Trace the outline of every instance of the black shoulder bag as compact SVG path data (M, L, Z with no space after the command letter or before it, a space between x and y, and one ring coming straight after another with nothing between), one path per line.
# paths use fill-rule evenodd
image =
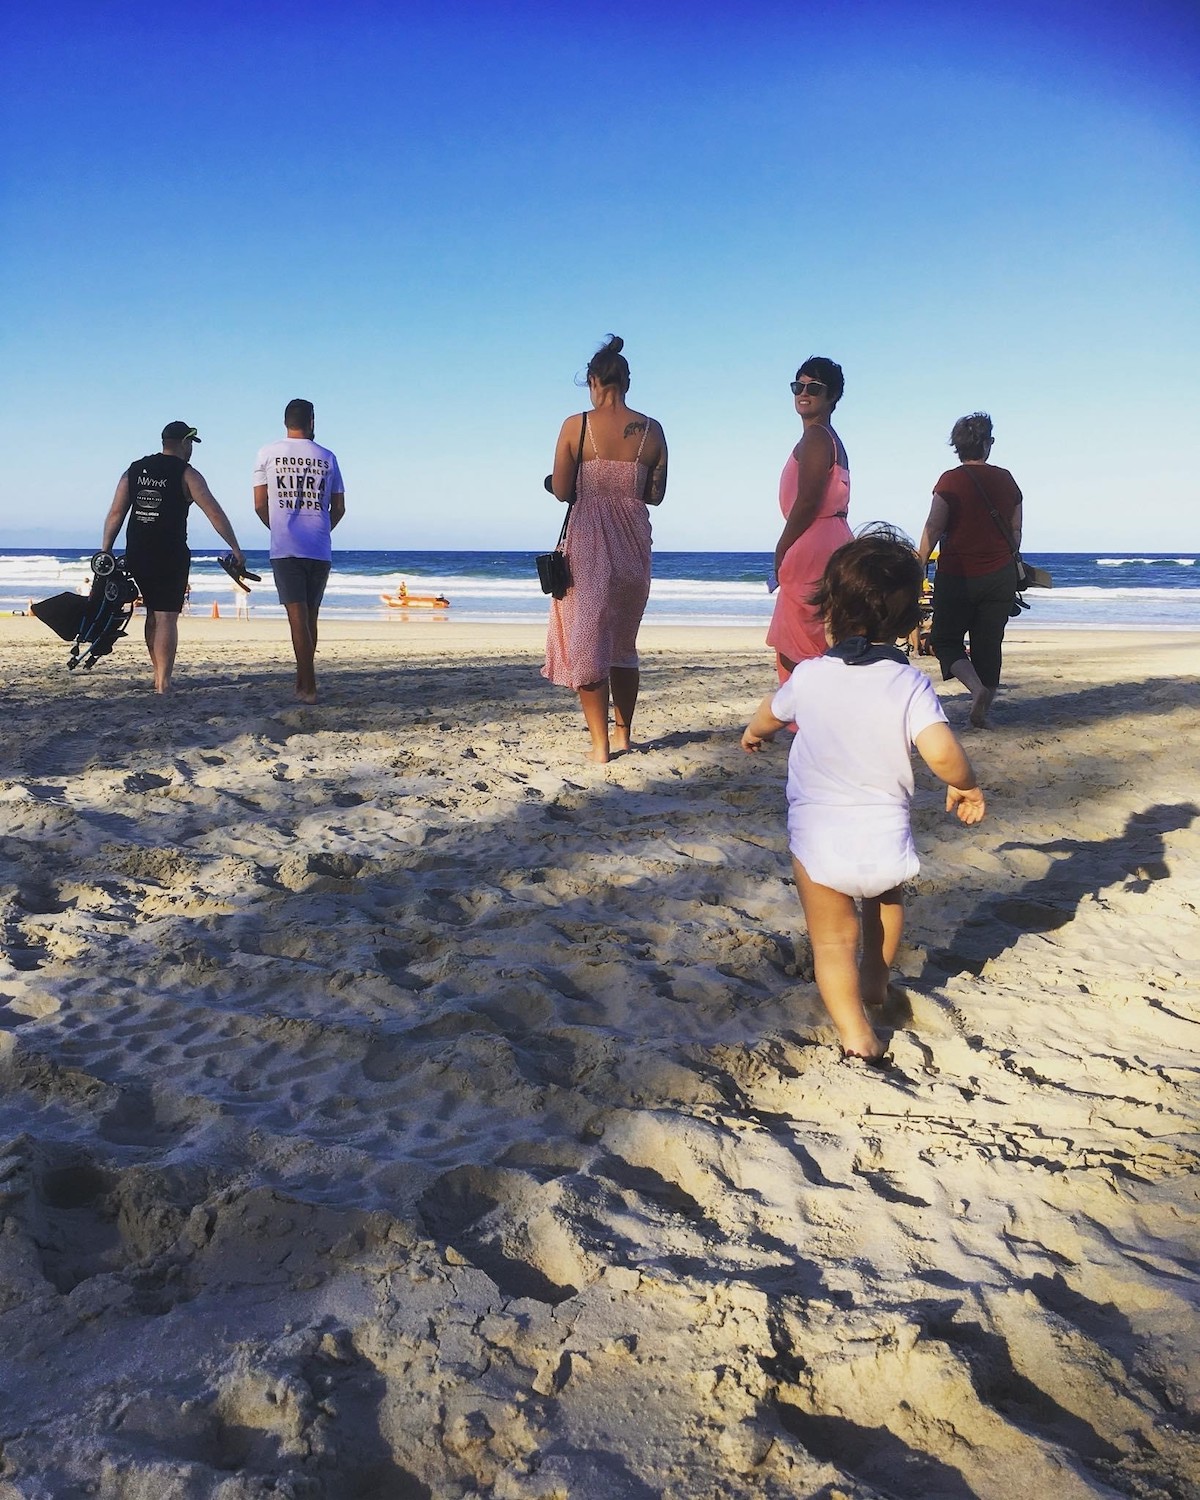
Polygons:
M571 585L570 571L564 547L571 510L577 498L579 470L583 461L584 442L587 428L587 412L582 414L580 443L572 489L572 497L567 503L566 513L555 548L551 553L537 555L535 562L542 592L557 599L564 598ZM549 475L544 485L548 489L552 489Z

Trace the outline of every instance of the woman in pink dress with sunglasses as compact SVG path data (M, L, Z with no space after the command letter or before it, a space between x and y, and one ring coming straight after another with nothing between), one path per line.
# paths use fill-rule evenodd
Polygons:
M854 538L847 521L850 485L847 454L829 420L844 391L842 367L826 357L811 357L802 364L791 387L796 411L803 423L803 434L784 466L780 484L780 508L786 520L775 549L774 570L779 586L766 643L775 648L780 680L785 681L800 661L822 655L827 648L823 619L810 600L821 581L828 560L839 547Z

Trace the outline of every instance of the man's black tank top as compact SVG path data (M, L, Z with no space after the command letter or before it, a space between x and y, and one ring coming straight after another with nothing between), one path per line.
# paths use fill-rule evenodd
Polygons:
M183 458L159 452L142 458L131 465L127 472L131 506L126 534L126 557L151 561L177 561L190 559L187 543L187 510L191 503L184 491L183 476L187 466Z

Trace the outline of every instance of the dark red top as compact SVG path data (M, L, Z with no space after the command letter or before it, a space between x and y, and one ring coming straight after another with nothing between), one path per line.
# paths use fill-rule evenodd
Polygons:
M934 493L941 496L948 506L949 514L940 545L938 568L948 574L974 577L997 571L1013 559L1008 541L988 511L981 488L1011 535L1013 516L1022 499L1021 491L1009 471L989 464L970 464L943 473L934 486Z

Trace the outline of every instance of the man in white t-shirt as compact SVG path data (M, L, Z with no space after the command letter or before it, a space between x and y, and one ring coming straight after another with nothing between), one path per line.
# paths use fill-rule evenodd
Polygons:
M259 519L270 529L270 556L279 598L287 613L296 661L296 696L304 703L316 703L315 656L318 633L318 613L331 567L331 532L345 512L344 487L336 455L314 441L315 421L313 404L305 399L290 400L284 414L287 436L260 449L254 472L254 507Z

